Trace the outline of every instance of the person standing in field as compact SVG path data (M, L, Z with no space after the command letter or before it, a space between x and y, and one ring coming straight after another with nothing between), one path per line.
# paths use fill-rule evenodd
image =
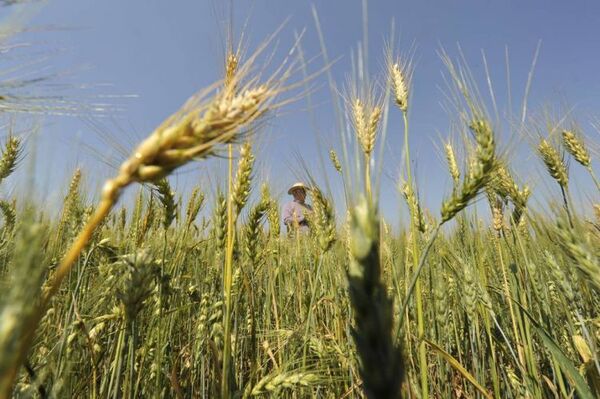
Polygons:
M292 187L288 190L288 194L293 196L293 201L289 202L285 204L282 213L283 221L286 226L288 233L298 230L299 232L306 233L309 231L309 224L307 218L312 211L312 207L308 204L305 203L307 191L307 187L302 183L298 182L291 186Z

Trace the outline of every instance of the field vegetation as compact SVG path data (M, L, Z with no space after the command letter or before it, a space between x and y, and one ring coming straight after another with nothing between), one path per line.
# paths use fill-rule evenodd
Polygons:
M131 151L104 186L98 201L84 189L90 170L74 170L60 212L55 216L33 199L6 196L0 200L0 398L164 398L245 398L249 397L332 398L595 398L600 396L600 187L593 168L599 164L592 137L567 117L542 125L534 118L509 120L483 97L465 63L442 54L448 80L448 99L456 134L440 143L452 188L435 211L424 208L409 145L411 100L414 64L391 44L383 57L385 68L378 77L359 74L346 88L330 83L339 132L337 150L327 148L332 176L343 182L345 204L336 206L321 176L305 171L313 209L310 235L289 234L281 228L280 204L268 182L259 180L253 146L265 123L282 107L292 108L310 92L307 84L328 74L328 67L306 77L299 39L278 63L270 48L276 34L254 51L230 51L224 58L223 77L212 86L200 91ZM398 232L379 213L380 152L387 134L405 135L397 197L409 214ZM526 136L535 159L546 171L557 195L538 207L531 206L529 176L516 176L500 132ZM222 155L228 164L228 177L210 187L199 184L190 192L175 192L168 177L187 164ZM0 165L0 184L4 184L28 153L26 141L5 129ZM598 189L587 204L572 200L573 170L590 175ZM133 205L121 200L125 190L137 192ZM390 113L401 116L402 126L386 124Z

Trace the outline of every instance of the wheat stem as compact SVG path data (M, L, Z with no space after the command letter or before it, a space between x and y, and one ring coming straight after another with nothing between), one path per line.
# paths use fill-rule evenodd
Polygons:
M427 357L425 343L422 339L424 338L424 321L422 297L420 283L418 279L418 274L416 274L415 286L415 296L417 319L417 333L419 340L419 348L418 346L421 392L422 398L427 399L429 390ZM412 190L413 184L410 161L409 138L409 124L406 109L402 111L404 127L404 139L407 183ZM419 260L419 241L418 243L419 234L418 227L415 223L415 218L411 218L411 223L412 263L415 268Z
M558 185L560 186L563 202L567 216L570 227L572 228L574 227L572 217L567 198L567 194L563 185Z
M231 327L230 319L231 311L231 295L232 283L233 261L233 253L235 234L235 225L233 205L233 148L230 144L228 149L229 155L229 159L228 166L229 170L228 185L227 217L227 228L225 260L223 275L223 287L225 303L225 309L224 318L225 324L224 328L225 330L221 382L221 398L230 398L229 383L229 373L231 353L231 335L230 331Z
M439 231L444 222L440 222L442 223L437 224L427 242L424 248L416 268L407 287L406 296L400 308L400 313L399 325L402 325L404 316L411 296L415 290L418 283L418 278L425 264L425 261L439 233Z
M591 166L591 165L586 168L588 171L595 185L599 192L600 192L600 182L594 172Z

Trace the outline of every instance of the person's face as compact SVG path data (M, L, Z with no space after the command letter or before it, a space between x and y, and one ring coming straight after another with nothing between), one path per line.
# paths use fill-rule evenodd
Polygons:
M304 202L306 197L306 193L304 189L300 188L297 188L292 191L292 194L295 200L302 202Z

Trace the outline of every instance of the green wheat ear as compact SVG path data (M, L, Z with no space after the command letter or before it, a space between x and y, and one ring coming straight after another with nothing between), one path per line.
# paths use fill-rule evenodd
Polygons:
M496 164L495 147L496 149L494 134L490 124L486 119L476 118L470 124L470 128L476 143L475 153L476 157L470 165L462 184L459 189L455 189L449 198L442 203L441 211L442 223L445 223L453 218L471 202L488 183L492 177L491 171L495 168Z
M168 229L173 222L176 216L177 211L177 207L175 201L175 195L167 179L163 178L154 183L156 192L159 200L163 208L163 219L162 224L164 229Z
M400 347L395 344L393 337L393 304L387 293L387 289L381 278L381 264L379 252L379 231L380 221L375 209L364 198L351 210L350 231L350 262L348 273L350 299L354 312L354 325L352 332L360 362L360 373L363 380L363 388L368 398L398 398L404 376L404 366Z
M253 165L254 165L255 158L252 152L252 146L248 141L240 148L240 157L238 163L238 167L233 187L232 199L234 206L236 215L239 215L241 211L245 206L251 191Z
M332 203L322 192L319 188L315 187L311 188L311 193L313 200L314 218L314 226L321 250L324 252L328 251L336 240L336 234L335 217Z
M22 153L22 144L20 139L11 135L6 142L0 158L0 183L6 178L11 175L14 171L18 163L20 157Z
M556 149L546 140L542 139L538 146L538 152L544 163L549 174L558 182L561 187L566 188L568 185L568 174L567 169L561 157Z
M215 204L213 212L213 226L212 233L214 237L216 244L216 249L222 254L224 253L226 244L227 226L227 201L225 195L220 191L218 191L215 200Z
M575 160L583 166L589 168L591 165L591 157L588 151L582 138L573 132L569 130L564 130L562 133L563 143L567 151L572 155Z
M336 171L340 173L342 172L342 167L337 154L332 148L329 153L330 159Z
M193 190L187 205L186 212L186 225L188 228L193 224L197 217L204 203L205 199L204 192L203 194L197 186Z
M261 230L261 224L264 216L268 211L270 204L264 197L260 202L251 209L248 216L248 220L244 228L245 244L245 252L250 262L250 265L256 266L258 264L259 254L259 248L258 248Z
M4 227L5 231L12 231L15 225L16 219L16 213L15 204L4 200L0 200L0 211L3 215L5 223Z

